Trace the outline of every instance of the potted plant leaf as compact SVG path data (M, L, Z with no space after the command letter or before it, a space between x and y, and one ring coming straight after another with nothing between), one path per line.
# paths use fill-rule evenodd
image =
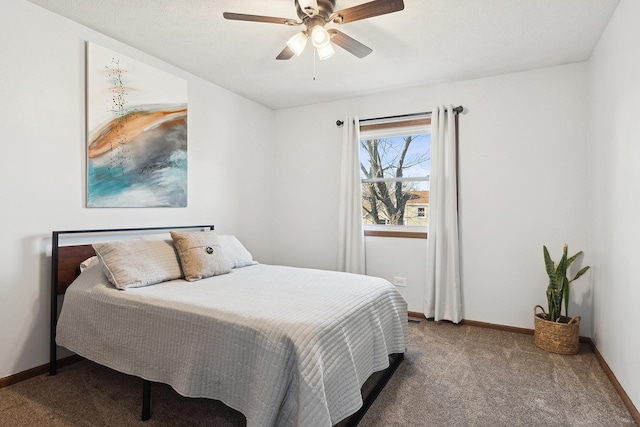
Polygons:
M543 245L543 251L545 266L549 278L549 282L546 293L548 304L548 313L539 305L534 306L534 321L535 325L534 336L536 346L550 352L562 354L577 354L579 347L579 331L580 315L569 317L568 311L570 292L570 283L576 280L589 270L589 266L581 268L571 280L566 276L571 264L584 252L580 251L568 258L568 246L564 244L562 257L556 266L550 256L547 248ZM565 316L561 314L563 302L564 300ZM541 309L541 313L536 312Z

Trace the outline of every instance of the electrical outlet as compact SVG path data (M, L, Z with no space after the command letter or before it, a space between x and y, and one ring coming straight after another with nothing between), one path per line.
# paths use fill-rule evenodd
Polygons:
M397 287L406 287L406 278L402 277L394 277L394 285Z

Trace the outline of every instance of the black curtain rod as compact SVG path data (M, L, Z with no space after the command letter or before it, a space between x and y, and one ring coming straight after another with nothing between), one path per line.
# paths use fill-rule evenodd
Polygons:
M428 112L424 112L407 114L390 116L363 119L359 120L360 123L370 121L390 119L403 118L417 116L431 115L433 113L430 111ZM462 105L457 107L453 108L454 113L461 113L464 109ZM337 119L336 124L338 127L343 125L344 121L338 120Z

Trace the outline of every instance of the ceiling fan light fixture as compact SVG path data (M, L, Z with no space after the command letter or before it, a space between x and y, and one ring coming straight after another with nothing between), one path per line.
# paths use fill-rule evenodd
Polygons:
M308 37L304 32L299 32L290 38L286 43L289 48L298 56L302 53L307 43Z
M335 52L333 48L330 43L322 47L318 47L317 50L319 59L322 60L327 59L334 55Z
M330 40L331 38L329 34L323 26L317 25L312 28L311 33L311 37L313 45L317 48L322 48L330 44Z

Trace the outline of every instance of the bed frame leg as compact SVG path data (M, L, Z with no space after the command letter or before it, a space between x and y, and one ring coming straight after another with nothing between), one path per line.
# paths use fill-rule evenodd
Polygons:
M142 410L141 421L145 421L149 420L151 415L150 411L151 401L151 382L147 380L143 380L143 395Z

